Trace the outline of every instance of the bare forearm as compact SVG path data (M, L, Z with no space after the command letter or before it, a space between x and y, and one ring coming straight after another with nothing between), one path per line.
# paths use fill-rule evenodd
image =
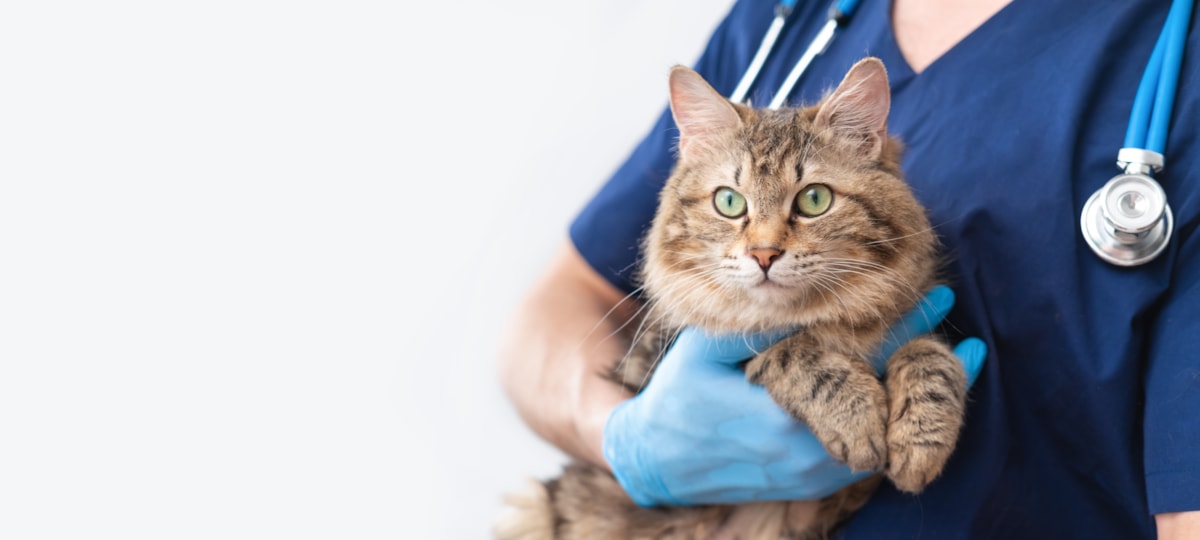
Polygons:
M540 436L569 454L606 467L600 448L604 423L613 408L629 395L602 376L624 352L624 342L613 335L635 310L629 301L622 303L623 295L592 271L568 243L562 247L547 272L532 289L515 315L500 356L500 375L506 393L525 422Z
M1159 540L1179 540L1200 538L1200 511L1191 511L1160 514L1155 515L1158 535Z

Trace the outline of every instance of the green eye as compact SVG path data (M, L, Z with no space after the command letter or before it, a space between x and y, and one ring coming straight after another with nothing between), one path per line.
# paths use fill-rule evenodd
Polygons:
M717 212L726 217L731 218L736 218L745 214L747 205L744 196L730 188L724 187L717 190L714 195L714 205Z
M800 192L797 196L795 202L796 211L801 215L808 217L815 217L824 213L830 208L833 198L833 194L828 186L821 184L812 184Z

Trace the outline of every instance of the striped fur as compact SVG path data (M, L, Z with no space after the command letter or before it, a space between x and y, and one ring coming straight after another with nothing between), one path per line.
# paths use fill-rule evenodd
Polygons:
M635 392L644 385L671 336L682 326L694 325L721 332L749 332L785 328L800 330L746 363L747 379L763 386L780 406L807 424L831 455L856 469L882 472L820 501L644 509L634 505L607 471L575 463L527 500L540 501L512 531L541 527L536 534L497 534L502 538L823 538L865 503L883 475L904 491L919 492L939 474L957 439L965 405L965 374L946 345L928 336L914 340L892 354L882 383L868 362L890 327L936 284L937 241L925 214L902 179L899 163L900 144L885 134L890 95L883 66L877 59L866 59L853 67L839 87L815 107L761 111L724 100L690 69L678 67L671 74L671 106L680 130L680 160L661 193L659 210L643 245L646 256L641 272L647 302L631 336L631 354L614 368L613 379ZM796 210L795 199L815 183L829 187L834 197L827 210L813 217ZM715 211L714 192L727 187L745 196L746 215L731 219Z

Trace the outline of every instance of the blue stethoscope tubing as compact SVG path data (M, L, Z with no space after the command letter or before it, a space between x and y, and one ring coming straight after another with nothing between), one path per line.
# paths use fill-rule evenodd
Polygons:
M1167 135L1176 92L1193 4L1192 0L1174 0L1163 28L1157 40L1149 61L1143 73L1134 102L1124 143L1125 148L1142 148L1161 154L1165 151Z
M1118 153L1118 164L1125 172L1110 180L1087 201L1081 214L1081 229L1086 242L1101 259L1119 266L1137 266L1153 260L1165 249L1172 231L1172 215L1162 188L1150 175L1163 167L1167 137L1194 0L1174 0L1138 86L1123 146ZM861 0L836 0L830 8L829 18L809 44L772 99L768 107L774 109L784 105L794 87L814 59L827 49L839 28L847 25ZM744 102L777 40L797 0L781 0L775 9L775 16L749 65L729 99L734 102Z
M794 86L814 59L824 51L832 40L838 27L845 26L862 0L838 0L830 8L828 20L808 46L783 83L768 108L778 108L783 105ZM743 102L779 36L786 21L797 0L782 0L775 8L775 16L749 65L729 99L734 102Z
M1088 245L1101 259L1118 266L1130 267L1145 264L1156 258L1166 249L1173 231L1173 216L1164 190L1151 175L1164 167L1167 139L1194 0L1174 0L1139 83L1123 145L1118 154L1117 164L1124 172L1111 179L1087 200L1080 215L1081 232Z

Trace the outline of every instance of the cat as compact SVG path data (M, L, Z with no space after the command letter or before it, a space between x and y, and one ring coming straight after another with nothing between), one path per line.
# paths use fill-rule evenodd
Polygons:
M918 493L940 473L957 440L965 409L966 375L946 344L930 336L917 337L891 355L882 382L868 362L890 329L937 282L938 242L924 211L904 182L899 164L901 145L885 131L891 96L886 71L879 59L867 58L854 65L834 91L812 107L762 110L725 100L696 72L678 65L670 73L670 105L680 133L677 164L661 192L659 209L643 242L644 261L639 273L647 306L628 356L613 369L613 379L636 393L646 382L658 358L681 327L698 326L713 332L753 332L783 328L801 329L745 363L748 381L762 385L779 406L805 423L833 457L855 469L881 472L819 501L758 502L749 504L643 508L633 503L608 471L591 465L570 463L559 478L532 485L528 493L508 499L516 511L493 531L501 539L823 538L865 503L884 475L902 491Z

